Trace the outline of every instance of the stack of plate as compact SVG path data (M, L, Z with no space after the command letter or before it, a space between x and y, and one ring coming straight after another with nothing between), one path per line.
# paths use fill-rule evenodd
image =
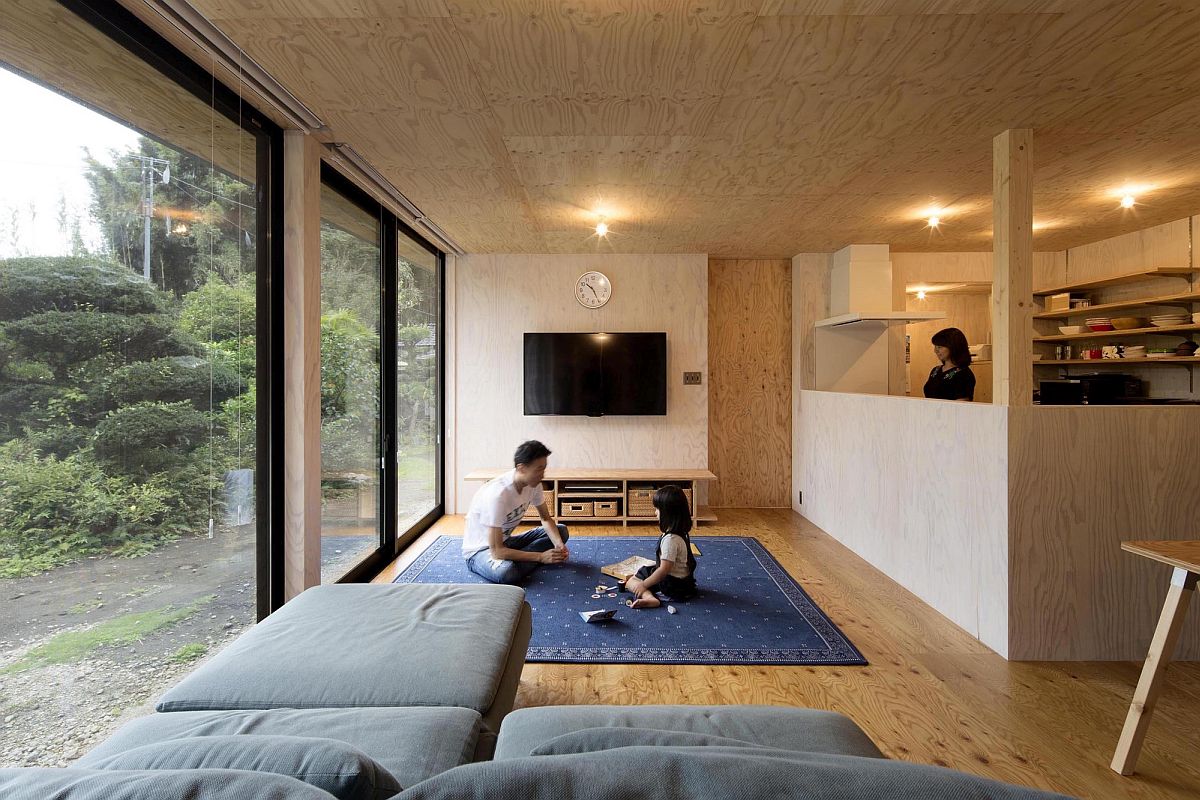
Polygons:
M1138 359L1147 357L1146 348L1144 345L1126 345L1123 350L1123 357L1127 359Z
M1196 312L1192 314L1192 320L1193 324L1200 325L1200 312Z
M1110 331L1114 330L1111 319L1106 317L1098 317L1096 318L1089 318L1084 321L1086 325L1092 332Z
M1174 312L1151 316L1150 321L1153 326L1160 327L1182 326L1190 323L1190 315L1185 312Z
M1175 349L1157 348L1152 348L1147 353L1147 357L1151 359L1162 358L1169 358L1175 356Z

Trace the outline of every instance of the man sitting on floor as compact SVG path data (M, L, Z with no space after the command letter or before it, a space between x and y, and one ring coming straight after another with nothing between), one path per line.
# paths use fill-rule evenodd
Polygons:
M567 526L556 523L546 505L541 485L551 451L538 441L526 441L517 448L514 457L514 469L488 482L474 495L467 517L462 552L470 571L494 583L516 584L528 577L540 564L556 564L567 560L569 552L565 544L569 537ZM510 535L531 505L537 507L542 526L517 536Z

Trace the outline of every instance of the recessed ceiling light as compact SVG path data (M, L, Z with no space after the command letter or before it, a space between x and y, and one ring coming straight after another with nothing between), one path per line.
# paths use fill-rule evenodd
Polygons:
M938 216L930 216L928 219L928 226L931 228L936 228L940 225L940 220Z
M926 299L926 292L923 290L919 290L916 294L917 300L922 300Z
M1135 205L1136 201L1135 197L1130 194L1125 194L1121 199L1121 206L1127 209L1131 208Z
M596 225L595 231L598 236L603 237L608 233L608 227L605 222L601 222Z

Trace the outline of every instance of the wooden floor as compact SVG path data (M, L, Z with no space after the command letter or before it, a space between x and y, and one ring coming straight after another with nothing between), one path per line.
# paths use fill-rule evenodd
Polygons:
M836 710L855 719L888 757L938 765L1087 798L1200 798L1200 663L1172 664L1135 776L1123 779L1108 768L1141 664L1124 662L1008 663L804 519L788 510L719 509L720 522L701 527L696 534L756 536L863 652L869 667L812 667L526 664L517 697L517 707L563 704L775 704ZM463 517L445 517L376 580L386 583L439 534L462 534ZM636 535L641 529L577 523L572 535Z

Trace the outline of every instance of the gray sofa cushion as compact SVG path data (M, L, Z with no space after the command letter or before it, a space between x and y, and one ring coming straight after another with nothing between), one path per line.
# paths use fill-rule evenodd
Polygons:
M407 706L461 706L487 714L499 687L525 604L520 587L496 585L388 585L342 584L310 588L258 624L170 690L158 701L158 711Z
M764 746L731 738L686 732L666 731L643 728L602 727L584 729L556 737L531 750L530 756L571 754L593 752L621 747L636 746L739 747L750 748L760 748Z
M362 752L345 743L327 738L261 735L257 736L227 735L173 739L133 748L92 763L92 768L111 770L159 770L214 769L241 770L287 775L321 789L342 800L387 800L400 792L402 787L388 771Z
M325 737L344 742L363 752L386 769L405 787L472 760L480 730L480 715L472 710L461 708L417 708L305 709L278 709L259 711L201 711L151 715L131 721L75 763L76 767L87 767L119 753L154 742L200 736L243 735L284 735Z
M494 756L497 760L527 756L538 747L561 735L589 728L606 727L645 728L719 736L786 750L841 754L865 757L883 757L863 731L848 718L834 712L774 706L674 706L556 706L520 709L509 714L503 721Z
M6 800L146 800L151 797L169 800L331 800L332 795L296 779L281 775L229 770L133 771L36 768L0 769L0 796Z
M1064 796L1005 784L954 771L886 759L784 751L770 748L676 747L626 747L585 754L527 757L471 764L448 771L404 791L398 800L561 800L568 797L577 800L741 800L793 798L805 800L1042 800Z

